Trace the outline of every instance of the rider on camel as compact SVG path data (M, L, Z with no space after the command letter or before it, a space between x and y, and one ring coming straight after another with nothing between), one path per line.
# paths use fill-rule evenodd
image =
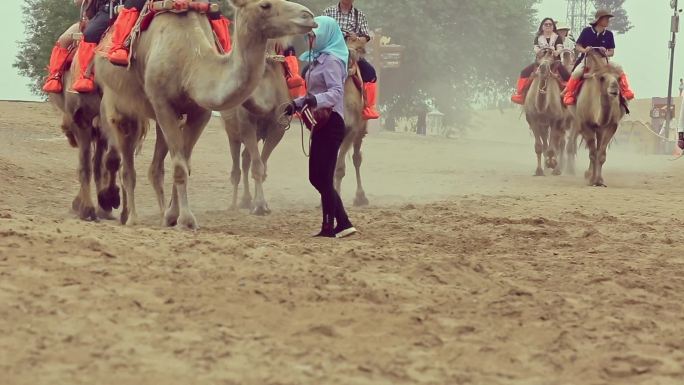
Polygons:
M577 41L576 49L580 54L575 65L575 68L564 92L564 104L573 106L576 102L576 95L582 80L585 70L584 60L587 52L593 49L599 49L608 59L614 56L616 47L614 39L613 33L607 29L610 23L610 19L615 16L610 12L606 10L598 10L592 23L583 30ZM626 75L616 63L612 62L611 65L619 69L621 73L619 81L620 91L623 98L628 101L634 99L634 94L629 85Z
M341 0L338 4L331 6L324 10L323 14L336 20L345 36L345 40L356 40L361 39L369 42L371 39L366 15L354 6L354 0ZM359 69L364 83L365 99L365 106L363 110L363 115L364 119L378 119L380 115L376 108L377 96L377 77L375 69L365 58L361 58L358 62Z
M554 57L558 58L561 52L564 48L564 38L557 33L555 21L551 18L543 19L533 42L533 47L536 57L535 63L533 63L523 69L518 80L516 93L511 97L511 101L520 105L524 104L525 96L525 90L530 86L532 74L537 70L538 66L537 60L539 60L541 54L545 51L552 50ZM562 66L557 66L560 77L565 81L569 80L570 75L566 69Z
M74 0L75 5L82 5L87 20L83 35L83 40L79 45L77 53L79 68L78 77L72 86L73 90L80 93L87 93L95 91L94 74L90 69L96 48L104 34L111 24L110 7L114 6L115 0ZM118 16L113 26L112 46L109 56L110 62L120 65L128 65L128 50L125 44L138 19L139 14L147 0L126 0L123 9ZM63 89L62 74L69 56L69 48L73 42L72 35L80 30L78 23L71 26L59 39L52 52L49 65L49 75L43 89L47 93L61 93ZM218 12L208 14L212 27L221 45L224 52L230 51L230 41L228 29L229 21Z
M124 4L124 8L120 13L116 21L113 26L112 41L112 45L108 55L109 59L112 64L123 66L128 66L129 62L129 48L126 43L135 26L142 10L147 0L126 0ZM230 24L229 20L224 17L218 12L208 13L211 26L225 54L231 50L231 45L228 28Z
M82 22L77 22L68 28L59 38L52 51L48 68L49 75L43 87L43 91L47 93L61 93L63 90L63 82L62 78L66 63L69 57L70 51L69 49L74 42L73 35L82 31ZM73 0L75 5L81 7L84 11L84 21L89 24L92 19L100 14L100 8L104 9L108 2L105 0ZM107 9L107 18L108 16L108 7Z

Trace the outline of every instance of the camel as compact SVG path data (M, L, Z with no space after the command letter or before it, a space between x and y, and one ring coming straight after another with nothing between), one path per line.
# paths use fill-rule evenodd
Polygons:
M619 80L621 69L609 63L606 57L599 50L592 50L587 53L586 64L590 71L584 75L585 80L579 92L575 113L577 132L581 135L589 150L590 166L584 175L590 186L606 187L602 174L602 169L606 159L607 148L618 128L619 123L627 112L626 107L622 104L620 95Z
M566 120L568 114L567 109L561 102L561 85L553 71L554 60L552 50L547 50L541 53L538 70L534 75L534 79L526 96L524 107L526 118L535 139L535 150L537 157L537 163L536 176L544 176L544 170L542 166L542 154L544 155L546 167L553 169L553 175L560 175L564 156Z
M368 134L367 121L362 118L362 113L364 106L364 100L363 91L358 86L363 84L356 63L365 52L365 41L359 40L346 42L350 50L349 71L349 75L345 83L345 95L344 99L345 107L345 121L346 131L344 139L339 151L335 176L335 188L340 194L342 180L346 174L346 157L352 146L354 150L352 158L356 173L357 190L353 204L358 207L363 206L367 206L369 203L362 185L361 175L360 171L363 159L361 149L364 137Z
M155 156L148 175L154 187L162 217L162 225L183 228L198 229L197 221L190 207L187 190L192 150L209 120L212 110L224 111L243 103L257 87L264 72L267 40L284 36L307 33L316 27L311 10L301 5L283 0L229 0L235 11L236 18L233 50L225 56L216 51L212 29L206 16L194 11L182 14L170 13L158 14L145 32L137 38L133 48L134 57L129 69L113 66L103 55L96 58L96 80L103 90L102 116L121 153L123 162L122 173L124 198L121 223L133 226L137 221L134 193L136 178L134 163L134 152L142 143L144 136L143 122L153 118L157 123L158 138L155 148ZM165 205L163 186L163 155L170 153L173 175L173 190L169 207Z
M120 166L120 158L118 152L110 145L99 124L99 114L101 97L100 93L80 94L68 91L73 83L72 75L78 68L77 58L74 58L69 69L63 73L63 92L58 94L49 94L49 101L62 112L62 129L71 146L79 149L79 160L78 173L80 185L79 191L72 203L72 208L82 220L95 221L99 219L113 219L112 210L120 206L119 189L116 184L116 175ZM98 205L96 210L92 197L92 178L96 186Z
M269 56L264 75L256 88L246 103L233 109L221 112L225 130L228 136L233 163L231 175L231 180L233 187L232 208L237 210L238 190L241 178L244 178L244 191L240 208L249 209L253 215L266 215L272 213L266 201L263 189L263 184L266 178L268 159L285 134L287 124L283 124L283 116L285 107L291 100L285 76L285 69L276 54L276 45L289 46L288 42L271 40L268 48ZM249 185L249 172L251 167L255 187L255 193L253 201ZM240 166L240 152L243 144L245 148L242 154L242 170ZM263 140L263 149L260 154L258 142Z
M560 59L561 63L569 73L572 73L575 64L576 58L575 51L571 49L563 49L560 54Z

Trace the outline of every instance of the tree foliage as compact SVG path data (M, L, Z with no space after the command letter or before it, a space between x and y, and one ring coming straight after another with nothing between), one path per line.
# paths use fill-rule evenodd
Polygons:
M493 104L510 90L512 82L522 67L532 59L530 46L536 21L535 0L432 0L428 2L418 2L407 0L375 0L371 2L358 2L358 7L367 14L372 29L381 28L383 34L392 37L392 42L407 47L401 69L385 70L381 75L381 100L391 114L422 107L426 96L434 100L437 107L446 114L449 121L463 121L472 103ZM319 12L326 6L334 4L334 0L302 0L304 4Z
M52 49L58 37L71 25L79 20L79 9L73 5L73 0L26 0L22 7L26 39L19 43L19 50L14 65L21 75L25 76L32 80L31 89L37 95L41 94L42 81L46 74L46 69Z
M610 29L620 34L624 34L631 30L633 26L630 21L627 13L624 7L625 0L594 0L595 9L606 9L612 12L615 17L612 20Z

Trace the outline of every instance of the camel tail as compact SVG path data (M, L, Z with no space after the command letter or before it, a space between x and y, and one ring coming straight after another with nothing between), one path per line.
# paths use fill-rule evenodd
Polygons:
M138 141L138 145L135 151L136 156L141 154L142 153L143 145L149 131L149 121L145 119L144 119L139 122L140 132L140 137Z

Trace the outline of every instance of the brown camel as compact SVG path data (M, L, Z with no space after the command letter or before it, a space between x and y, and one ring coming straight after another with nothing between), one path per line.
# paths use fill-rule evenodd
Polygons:
M101 97L99 93L83 94L69 92L73 81L71 75L79 68L76 57L63 75L63 92L59 94L49 94L49 101L62 112L62 129L72 147L77 147L79 151L79 160L78 173L80 185L80 189L72 204L73 210L84 220L113 219L112 209L118 208L120 203L119 190L116 184L116 175L120 166L120 160L118 152L111 146L99 126L99 114ZM93 178L95 182L98 201L98 206L96 210L92 197L92 191L91 182Z
M346 130L345 137L339 151L335 176L335 187L338 192L341 192L341 184L342 180L346 174L346 157L352 146L354 150L352 158L356 173L357 188L353 206L367 206L369 203L362 185L361 175L360 171L363 159L361 149L364 139L368 132L367 121L362 118L362 113L364 106L364 97L359 85L362 85L362 80L356 63L362 57L365 52L365 41L359 40L346 42L350 50L349 71L349 75L345 83L345 95L344 99L345 107L345 122Z
M221 113L225 129L229 139L230 149L233 162L231 176L231 180L233 187L232 208L237 210L238 190L241 178L244 178L244 191L239 208L250 209L253 215L266 215L272 213L264 196L263 186L267 173L267 163L270 156L285 134L287 124L283 124L283 116L285 107L291 100L285 76L282 58L276 55L276 45L288 46L290 42L271 40L268 45L269 56L267 60L266 70L259 84L250 97L243 105ZM252 200L249 183L249 175L250 167L255 184L254 200ZM242 154L242 170L240 164L240 153L242 145L246 146ZM258 141L263 141L263 148L260 153Z
M544 176L542 165L542 154L544 155L546 167L553 168L553 175L560 175L565 145L565 120L568 112L561 100L561 86L557 76L552 69L555 64L552 50L542 52L539 62L539 66L526 97L524 109L528 123L535 139L535 150L537 157L537 163L536 176Z
M584 77L585 79L578 96L575 112L576 128L581 135L589 150L590 165L585 176L591 186L605 187L602 171L606 158L607 148L618 128L619 123L626 113L626 108L621 102L620 96L619 79L622 70L610 64L605 56L599 50L590 50L587 55L587 67L589 71Z
M147 30L138 37L134 46L134 58L129 70L111 65L105 57L96 58L97 81L103 88L102 114L115 137L118 149L122 152L124 203L121 220L125 224L135 224L137 217L134 196L135 181L134 152L144 137L142 122L151 119L157 120L159 135L149 176L157 195L159 207L163 214L163 225L194 229L198 228L196 219L190 208L187 189L192 150L214 110L223 111L242 104L258 85L264 72L267 40L284 36L307 33L316 27L311 11L301 5L283 0L229 0L236 11L236 18L233 50L227 55L220 55L215 48L214 36L206 16L195 12L181 14L165 13L157 15ZM163 190L163 156L165 147L170 154L173 173L173 190L170 205L166 208Z
M572 73L575 64L576 58L575 51L571 49L563 49L560 54L560 59L561 63L569 73Z

